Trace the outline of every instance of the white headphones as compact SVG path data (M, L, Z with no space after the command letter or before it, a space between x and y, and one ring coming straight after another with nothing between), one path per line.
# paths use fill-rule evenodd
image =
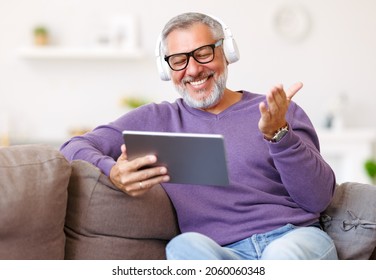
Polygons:
M220 23L222 27L224 35L223 47L224 53L226 59L229 64L238 61L240 57L238 48L231 31L223 21L213 16L209 16ZM157 67L160 78L164 81L170 80L170 69L167 63L164 59L162 52L162 35L160 34L158 38L155 51Z

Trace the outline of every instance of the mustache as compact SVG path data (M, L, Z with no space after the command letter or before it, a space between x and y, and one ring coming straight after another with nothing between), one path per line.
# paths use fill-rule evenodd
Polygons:
M208 72L203 72L196 76L187 76L182 79L181 83L184 84L199 80L201 80L207 78L211 76L214 76L215 72L216 71L206 71Z

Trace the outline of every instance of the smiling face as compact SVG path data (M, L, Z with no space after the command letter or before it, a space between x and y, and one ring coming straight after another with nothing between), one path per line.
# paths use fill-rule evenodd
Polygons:
M227 72L227 64L221 46L214 48L214 60L205 64L200 63L190 56L188 65L184 70L178 71L171 71L171 79L177 90L189 106L200 109L206 109L214 107L220 103L226 88ZM166 46L168 51L168 55L180 53L187 53L200 47L207 45L213 44L220 38L215 38L207 25L200 23L196 23L185 29L176 29L169 34L166 40Z

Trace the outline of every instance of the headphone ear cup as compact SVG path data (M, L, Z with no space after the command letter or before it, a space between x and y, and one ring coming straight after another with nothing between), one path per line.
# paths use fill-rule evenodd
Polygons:
M225 37L224 41L223 42L223 48L226 59L229 64L233 63L239 60L240 56L238 48L236 43L232 36L228 37Z
M165 61L164 60L161 54L161 34L158 38L155 50L156 61L157 67L158 72L161 79L161 80L166 81L170 80L170 71L167 62Z
M161 56L159 56L156 58L157 68L158 72L161 79L161 80L165 81L169 81L170 79L170 74L167 63L163 60Z
M207 15L209 16L218 22L221 26L224 34L223 47L224 52L226 60L229 64L233 63L239 60L240 56L238 48L236 42L233 37L230 29L222 20L217 17L211 15Z

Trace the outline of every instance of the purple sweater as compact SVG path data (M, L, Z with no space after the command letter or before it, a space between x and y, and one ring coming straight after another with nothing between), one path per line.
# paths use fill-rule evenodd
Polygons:
M123 142L121 131L126 130L134 130L222 134L224 136L228 163L230 186L225 187L190 185L163 184L176 210L181 232L195 231L209 236L222 245L227 244L249 237L253 234L269 231L289 223L299 226L304 226L317 222L320 214L328 205L332 197L335 184L335 176L329 165L324 161L319 152L319 141L311 122L303 110L292 101L287 114L290 130L279 143L271 143L265 140L257 127L260 116L258 107L260 102L265 100L265 96L243 91L243 99L217 115L189 107L180 99L173 103L150 104L135 109L109 124L97 127L94 131L83 136L75 137L63 145L61 150L68 160L83 159L97 166L108 176L120 153L120 147Z

